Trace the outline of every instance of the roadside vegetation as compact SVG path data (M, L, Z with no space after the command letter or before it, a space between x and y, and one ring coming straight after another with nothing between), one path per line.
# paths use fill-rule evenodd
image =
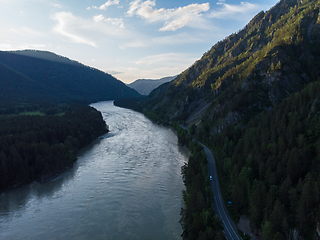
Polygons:
M248 215L254 231L262 230L263 239L287 239L294 234L304 239L314 239L317 235L316 231L320 221L320 210L319 206L320 198L320 112L320 81L308 85L303 91L292 95L270 111L267 110L249 121L246 128L236 125L227 127L213 138L205 135L205 131L201 131L203 140L214 149L221 178L224 183L223 189L225 198L233 202L233 206L235 213ZM206 128L205 124L201 124L201 128Z
M182 191L184 202L184 206L181 211L181 218L180 222L183 228L182 239L199 239L203 240L210 239L222 240L226 239L224 235L222 222L216 214L213 208L213 195L208 176L207 162L207 158L202 146L198 143L191 140L193 139L188 135L188 131L180 127L178 123L174 122L172 125L177 131L179 144L187 146L192 154L186 164L181 168L183 180L186 187L186 189Z

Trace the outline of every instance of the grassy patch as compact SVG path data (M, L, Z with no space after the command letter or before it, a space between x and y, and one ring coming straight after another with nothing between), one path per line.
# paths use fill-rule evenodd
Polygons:
M28 112L24 112L18 114L20 115L24 115L35 116L37 115L38 116L44 116L45 114L45 113L38 111L32 111Z

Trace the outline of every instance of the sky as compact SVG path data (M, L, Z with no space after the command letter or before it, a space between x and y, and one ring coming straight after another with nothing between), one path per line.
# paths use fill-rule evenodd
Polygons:
M203 0L93 0L0 0L0 51L32 49L49 51L111 74L118 79L126 83L130 83L138 79L158 79L164 77L177 75L189 67L196 61L216 43L230 35L239 31L260 11L267 11L279 1L273 0L215 0L211 1Z

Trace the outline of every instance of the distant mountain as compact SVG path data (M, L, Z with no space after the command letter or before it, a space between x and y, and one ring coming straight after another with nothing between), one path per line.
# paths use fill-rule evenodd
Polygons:
M173 80L176 76L172 76L174 77L166 77L159 79L155 80L151 79L139 79L135 81L132 83L128 84L128 86L134 89L139 93L142 95L149 95L149 94L151 91L164 83L168 82Z
M77 62L50 52L29 50L23 51L0 51L0 100L2 104L11 103L25 103L48 102L59 103L68 102L89 103L98 101L119 99L125 97L136 97L140 95L134 90L128 87L123 83L112 76L99 70L89 67Z

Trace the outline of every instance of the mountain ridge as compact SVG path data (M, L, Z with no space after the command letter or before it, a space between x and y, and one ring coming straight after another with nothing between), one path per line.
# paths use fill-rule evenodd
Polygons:
M298 7L300 1L287 0L280 2L268 11L259 13L241 30L237 34L233 34L216 44L188 69L181 73L159 98L157 103L147 110L164 108L169 118L180 118L191 114L197 102L202 99L215 104L216 108L211 110L215 112L225 112L223 118L227 118L226 113L237 109L236 114L241 115L241 102L246 101L243 93L239 95L243 89L252 95L255 101L249 99L246 105L251 104L251 108L257 108L261 110L271 108L291 93L297 91L305 84L309 83L317 74L317 68L305 63L315 60L318 53L317 47L318 43L320 17L316 7ZM228 107L225 103L234 97L238 99L231 104L235 105L231 111L226 111ZM305 16L301 19L296 19L294 15L301 14ZM150 93L150 102L155 97ZM310 5L313 1L302 6ZM315 39L311 44L310 38ZM309 65L308 69L302 66Z
M50 52L25 50L23 51L8 52L0 51L0 98L2 102L14 102L18 103L43 101L57 103L69 102L88 103L105 100L112 100L127 97L136 97L140 95L134 90L129 88L122 82L110 75L99 70L89 67L77 62Z
M134 89L139 93L142 95L149 95L149 94L152 90L156 88L162 84L173 80L176 76L171 76L173 77L164 77L160 79L138 79L131 83L126 85Z

